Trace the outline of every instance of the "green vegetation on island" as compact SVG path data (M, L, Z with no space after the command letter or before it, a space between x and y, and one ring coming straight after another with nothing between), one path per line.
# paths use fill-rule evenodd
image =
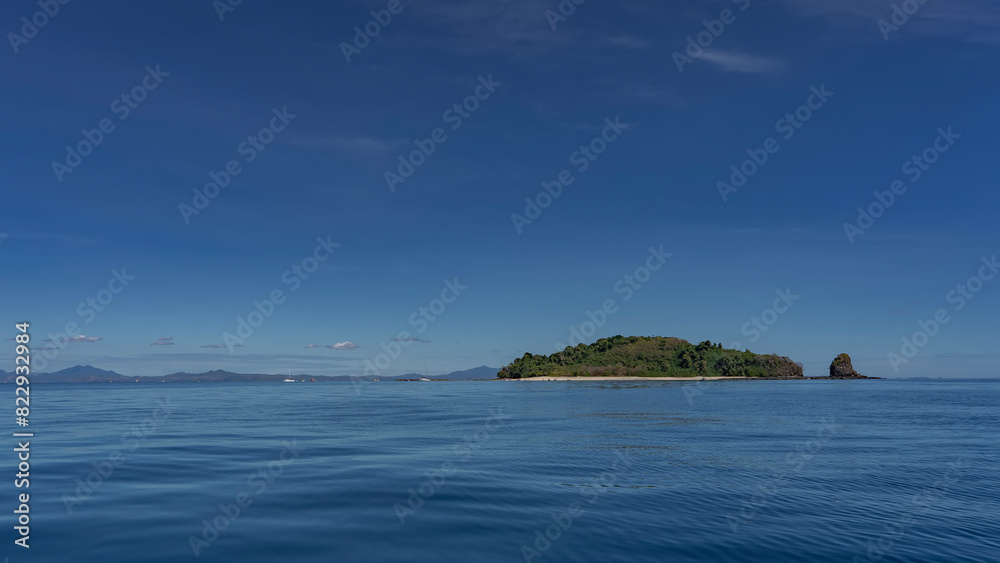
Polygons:
M663 377L803 377L803 367L785 356L761 355L752 352L727 349L708 341L694 345L683 339L671 337L627 337L619 336L600 339L589 345L579 344L548 356L527 353L501 369L498 374L499 379L517 379L533 377L610 376Z

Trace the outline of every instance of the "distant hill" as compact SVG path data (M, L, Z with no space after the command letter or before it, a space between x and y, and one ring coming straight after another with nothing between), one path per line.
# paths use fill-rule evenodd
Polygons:
M752 352L725 349L720 345L707 341L694 345L683 339L671 337L626 337L618 336L600 339L589 345L580 344L547 356L527 353L499 371L498 378L515 379L539 376L598 376L687 377L710 376L733 377L803 377L802 366L788 358L775 355L759 355Z
M282 381L288 376L281 374L243 374L220 370L216 370L200 373L179 372L161 376L127 376L111 371L89 366L77 366L50 373L33 373L31 377L32 383L82 383L149 382L239 382L262 381ZM476 368L440 375L432 376L436 379L461 380L496 379L497 368L481 366ZM336 381L349 381L359 379L359 376L331 376L300 374L293 374L291 378L297 380ZM0 382L13 383L16 379L16 373L0 370ZM418 379L422 374L411 374L398 377Z
M445 379L454 380L492 380L497 378L498 368L494 368L483 365L478 367L460 371L453 372L440 377Z
M427 377L434 379L461 380L492 380L497 378L498 368L492 368L484 365L475 368L438 375L432 375ZM423 374L412 373L391 377L391 379L418 379L426 376Z
M47 382L55 383L104 382L125 382L131 379L113 371L103 370L89 365L85 366L78 365L60 371L49 373L32 373L31 377L32 383ZM17 374L9 372L0 372L0 378L6 382L14 382Z

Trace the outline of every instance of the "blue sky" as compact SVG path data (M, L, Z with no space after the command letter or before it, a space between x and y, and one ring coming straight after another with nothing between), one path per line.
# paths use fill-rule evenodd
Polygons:
M360 375L369 361L383 374L501 366L525 352L549 353L581 328L591 339L618 334L679 336L787 355L805 364L807 375L822 375L836 353L849 352L860 372L880 376L996 376L999 281L983 263L998 253L995 90L1000 18L996 3L977 0L926 3L891 30L892 1L748 0L709 2L585 1L562 19L556 0L271 3L248 0L219 16L218 3L72 2L43 18L36 2L16 0L0 8L7 43L1 56L3 196L0 230L4 322L31 321L35 348L53 347L44 371L87 363L133 376L208 369ZM844 231L898 179L901 192L860 235ZM238 339L238 323L278 289L283 299L247 338ZM893 365L889 353L905 356L902 338L933 332L906 362ZM229 166L228 185L201 201L194 195ZM421 145L411 174L400 183L385 179ZM738 190L729 192L732 166L754 172ZM398 11L386 25L368 23L387 6ZM969 299L949 293L975 276ZM942 308L949 320L937 329L926 323ZM678 69L689 43L704 41ZM536 217L525 198L547 205ZM378 36L354 39L367 24ZM90 153L76 162L67 145ZM927 151L934 164L911 162ZM0 360L13 366L12 345ZM33 16L45 25L23 30ZM543 196L543 181L559 196Z

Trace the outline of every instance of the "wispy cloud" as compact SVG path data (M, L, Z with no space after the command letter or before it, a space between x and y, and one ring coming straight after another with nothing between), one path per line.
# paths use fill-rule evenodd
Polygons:
M508 0L501 2L469 2L462 0L439 0L414 6L414 12L424 18L428 23L446 28L441 38L436 42L443 48L460 52L497 51L520 57L529 56L547 48L571 44L577 39L570 26L553 31L544 15L545 11L554 8L554 3L547 0Z
M73 337L60 339L61 342L91 343L103 340L103 337L88 337L81 334Z
M307 348L325 348L337 350L354 350L360 347L356 344L350 341L346 341L330 345L324 345L310 344L304 347Z
M408 337L404 338L393 338L389 340L399 342L412 342L425 343L429 343L432 341L422 339L415 337Z
M174 345L173 337L160 337L149 345L156 346L170 346Z
M889 3L875 2L868 0L781 0L785 3L807 15L848 15L866 18L878 18L890 9Z
M697 58L712 63L728 72L751 73L771 73L784 70L785 66L783 62L776 59L743 53L718 50L704 50Z
M644 38L628 35L618 35L620 36L615 36L608 39L608 43L614 46L639 49L649 47L652 43Z
M50 240L62 242L69 244L91 244L95 242L93 239L75 235L69 235L54 233L11 233L13 234L4 233L0 238L6 238L26 240Z
M309 188L315 193L316 193L338 197L346 197L356 192L356 190L342 186L335 187L331 186L314 185Z
M920 7L919 11L911 16L906 28L916 35L930 35L954 37L965 41L995 43L1000 41L1000 5L994 0L950 0L946 2L928 2ZM868 38L882 42L883 38L876 25L879 19L890 20L892 13L892 2L873 2L869 0L781 0L806 16L829 18L832 23L854 27L861 25L870 26Z
M204 345L200 346L203 348L224 349L228 347L224 344L213 344L209 345ZM235 344L234 347L245 347L241 344Z
M365 155L380 156L389 153L402 144L395 140L386 140L363 136L351 137L335 136L337 137L304 137L291 140L290 144L300 147L314 150L340 152Z

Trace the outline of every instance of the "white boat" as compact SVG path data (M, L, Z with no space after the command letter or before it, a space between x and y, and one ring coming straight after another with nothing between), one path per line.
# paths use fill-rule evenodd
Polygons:
M289 368L289 373L288 378L285 379L284 382L295 382L295 380L291 378L290 370Z

